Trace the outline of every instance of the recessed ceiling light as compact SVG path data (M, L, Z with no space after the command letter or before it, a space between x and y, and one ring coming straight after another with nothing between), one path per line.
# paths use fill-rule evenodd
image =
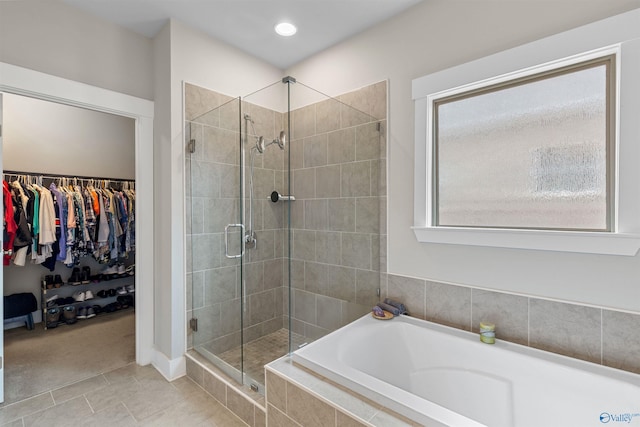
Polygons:
M296 26L290 23L284 22L283 22L276 25L275 28L276 33L282 36L290 36L294 35L297 31L297 30Z

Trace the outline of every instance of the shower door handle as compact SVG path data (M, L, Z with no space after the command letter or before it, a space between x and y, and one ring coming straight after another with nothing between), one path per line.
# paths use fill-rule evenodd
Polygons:
M232 259L241 258L245 252L244 245L242 241L243 237L245 233L245 228L244 224L229 224L225 226L225 254L226 258ZM229 228L241 228L240 243L241 250L240 254L232 255L229 254Z

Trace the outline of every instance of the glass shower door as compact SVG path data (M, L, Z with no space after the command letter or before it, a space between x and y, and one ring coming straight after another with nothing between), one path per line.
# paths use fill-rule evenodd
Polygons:
M190 250L187 261L187 287L192 293L186 297L191 305L190 330L190 346L238 382L243 383L242 330L242 283L243 279L242 256L244 246L242 242L243 204L242 178L243 168L239 120L240 110L240 99L224 98L217 93L193 86L187 85L185 100L187 115L186 125L188 166L187 205L187 246ZM208 105L217 103L218 107L206 109Z

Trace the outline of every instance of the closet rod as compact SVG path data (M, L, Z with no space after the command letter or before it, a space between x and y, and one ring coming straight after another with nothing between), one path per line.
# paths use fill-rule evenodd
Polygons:
M52 173L45 174L30 172L13 171L9 170L3 170L3 175L8 175L15 176L26 175L52 179L64 178L84 180L88 180L101 181L101 180L114 181L135 182L135 179L112 178L106 177L84 176L77 175L51 174Z

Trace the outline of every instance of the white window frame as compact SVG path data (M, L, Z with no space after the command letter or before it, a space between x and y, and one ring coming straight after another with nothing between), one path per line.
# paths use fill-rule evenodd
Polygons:
M414 188L414 233L420 242L601 254L634 256L640 247L640 128L636 125L640 117L640 49L640 9L597 22L413 80L413 98L415 102L415 165ZM436 226L433 222L434 179L433 172L433 100L446 96L581 62L610 54L616 55L615 132L615 169L612 176L615 181L615 191L611 231L585 232L579 231L483 228Z

